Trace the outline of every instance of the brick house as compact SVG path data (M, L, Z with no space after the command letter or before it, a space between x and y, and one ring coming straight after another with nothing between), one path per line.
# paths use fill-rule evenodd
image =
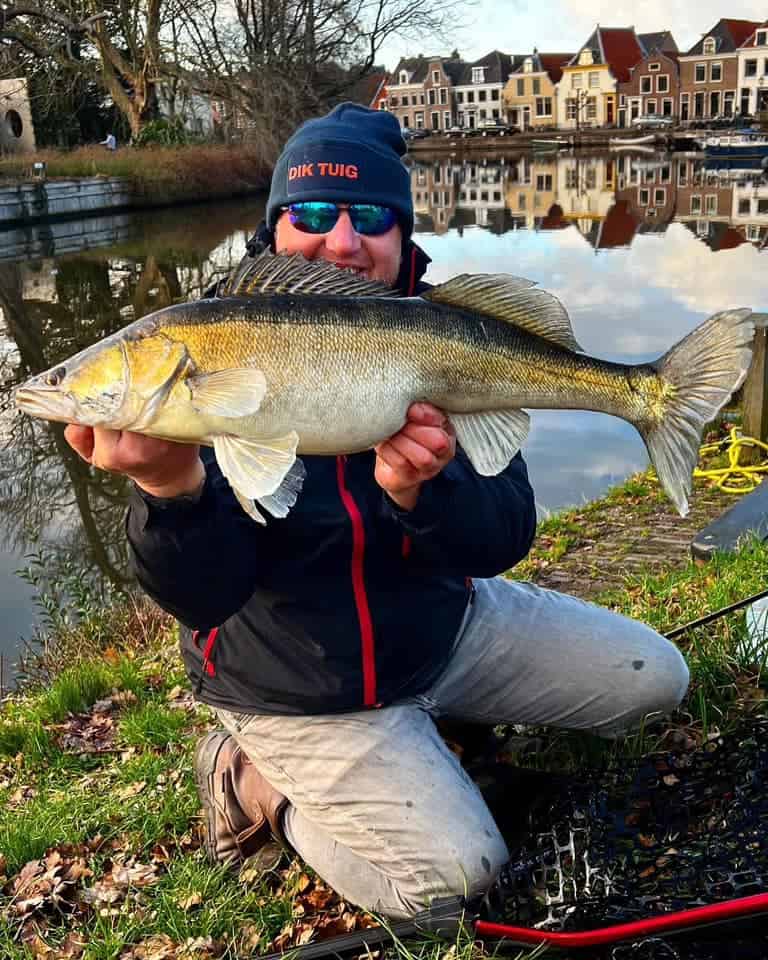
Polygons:
M514 67L503 89L502 97L507 122L523 130L554 126L556 122L556 95L557 85L562 77L563 67L573 59L574 53L540 53L535 49L532 54L521 58L514 59L522 61Z
M598 26L579 52L563 69L563 75L557 86L557 125L564 129L577 129L581 127L614 126L619 123L617 85L629 81L631 68L641 61L646 53L634 28L607 28Z
M629 125L636 116L658 114L675 118L679 102L680 85L678 55L672 51L666 52L654 48L638 63L630 69L628 81L618 84L620 125Z
M420 129L424 127L424 109L425 101L424 82L428 64L424 56L415 58L401 58L387 83L387 96L384 107L395 116L402 128Z
M768 20L759 26L738 49L738 83L739 95L737 99L737 110L741 113L755 116L768 112Z
M738 50L760 26L752 20L722 19L689 50L679 56L680 70L680 92L679 117L681 121L704 121L720 117L734 116L741 108L737 98L739 87L739 59Z
M431 131L446 131L456 124L456 114L455 85L462 78L465 65L459 58L429 58L423 84L425 97L424 112L424 126Z

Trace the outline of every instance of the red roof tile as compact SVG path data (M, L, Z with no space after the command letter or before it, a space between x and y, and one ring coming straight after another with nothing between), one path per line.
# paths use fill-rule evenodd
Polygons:
M562 68L573 58L574 54L570 53L563 54L559 53L539 53L539 59L543 70L547 72L552 83L557 84L560 80L562 76Z
M625 201L618 201L611 208L603 222L597 247L601 249L621 247L626 247L630 245L635 235L638 224Z
M609 65L613 74L619 82L627 82L630 78L630 69L643 59L644 54L633 28L600 28L600 32L605 60Z
M767 20L761 24L759 24L746 41L742 42L742 47L752 47L756 46L756 36L757 30L764 29L768 28L768 20Z
M723 22L727 25L736 47L741 46L752 34L758 26L757 22L744 20L734 20L725 18Z

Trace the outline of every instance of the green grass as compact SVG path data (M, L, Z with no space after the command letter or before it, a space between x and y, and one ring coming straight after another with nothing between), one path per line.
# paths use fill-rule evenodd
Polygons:
M184 728L187 720L182 710L170 710L166 705L156 702L149 702L132 710L122 719L120 727L122 742L129 746L142 747L166 748L184 741Z

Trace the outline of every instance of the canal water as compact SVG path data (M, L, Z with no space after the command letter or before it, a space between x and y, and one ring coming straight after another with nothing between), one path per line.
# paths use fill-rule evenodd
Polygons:
M768 310L768 182L759 170L708 169L700 159L623 152L601 156L490 154L465 160L457 156L419 154L411 169L418 241L433 260L427 279L436 283L462 272L506 273L530 278L560 297L570 313L576 337L587 352L613 360L640 362L657 357L711 313L732 306ZM169 303L196 298L240 261L246 240L263 215L263 199L117 215L0 232L0 422L4 441L0 459L0 648L4 660L6 686L23 637L30 638L41 619L33 588L15 572L28 564L55 580L79 575L100 583L124 584L128 573L122 521L125 482L88 469L65 444L60 426L32 421L14 412L13 387L31 373L45 369L129 322ZM624 421L591 413L535 411L525 453L541 513L590 500L648 463L642 440Z

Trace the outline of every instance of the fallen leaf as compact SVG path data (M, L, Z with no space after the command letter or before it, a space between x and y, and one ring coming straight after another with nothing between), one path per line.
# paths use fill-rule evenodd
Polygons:
M187 897L179 901L179 907L183 910L187 911L196 906L199 906L202 902L202 895L196 891Z

